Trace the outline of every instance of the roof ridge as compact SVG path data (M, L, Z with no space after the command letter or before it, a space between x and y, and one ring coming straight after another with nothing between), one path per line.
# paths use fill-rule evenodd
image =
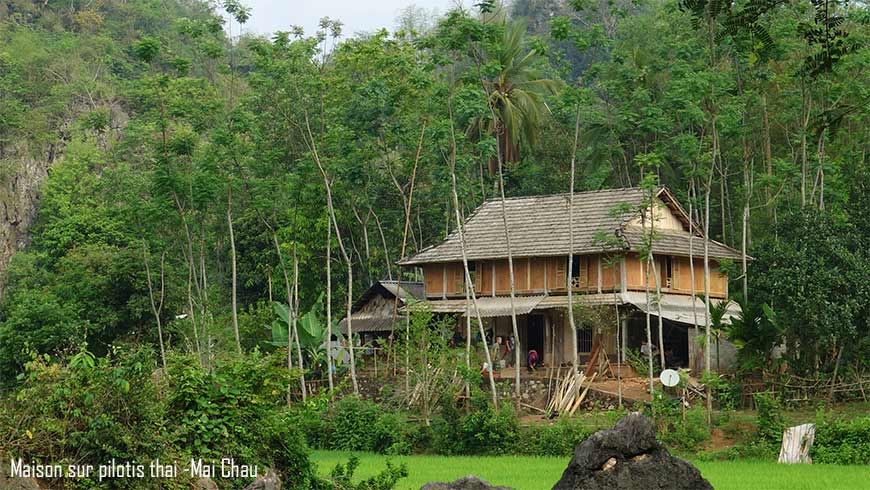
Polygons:
M540 198L546 198L564 196L570 196L570 192L560 192L561 193L527 195L525 196L506 196L504 200L508 201L515 200L524 200ZM642 188L635 186L611 188L584 191L575 191L574 195L594 194L619 191L640 190ZM493 197L485 199L481 205L492 202L499 202L503 199L500 197Z

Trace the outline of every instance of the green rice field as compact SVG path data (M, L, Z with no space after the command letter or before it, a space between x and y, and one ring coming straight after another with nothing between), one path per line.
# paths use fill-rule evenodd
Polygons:
M419 490L423 484L433 481L450 481L469 474L474 474L494 484L511 486L519 490L543 490L551 488L567 465L569 458L512 456L472 457L416 455L389 457L394 463L406 463L410 475L399 483L397 490ZM833 490L870 489L870 466L808 465L781 465L774 462L746 461L724 461L720 462L692 462L698 467L705 478L718 490L768 489L797 490ZM359 457L360 465L356 474L357 479L372 476L385 467L386 456L368 453L357 453L326 451L314 451L313 458L323 474L327 476L336 463L345 462L352 455Z

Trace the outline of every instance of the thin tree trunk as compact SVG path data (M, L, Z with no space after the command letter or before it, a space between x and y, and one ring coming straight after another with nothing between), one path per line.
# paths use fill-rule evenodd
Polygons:
M689 257L692 307L694 336L692 342L696 349L692 356L694 373L699 372L698 365L698 355L697 348L699 332L697 311L695 306L696 296L696 288L694 262L694 238L695 230L694 207L694 202L696 198L695 182L694 176L690 178L689 201L689 219L690 223L689 248Z
M662 298L660 273L655 264L654 256L651 254L652 273L655 280L656 296L657 321L660 362L660 368L665 370L666 364L665 349L663 335L663 324L661 302Z
M501 153L499 150L498 165L499 188L501 200L502 220L504 228L506 249L507 249L510 286L510 300L512 329L515 343L514 347L515 367L515 395L517 408L519 411L521 400L521 381L520 356L521 344L518 331L515 302L515 278L510 237L507 218L502 159Z
M394 176L393 179L394 183L402 196L405 206L405 222L404 222L402 243L400 253L400 260L405 258L408 234L412 231L411 224L411 213L416 176L424 138L426 129L426 122L424 121L422 125L414 162L410 179L408 196L406 200L403 190ZM406 311L406 341L405 348L406 352L405 361L405 385L406 393L408 393L410 388L410 380L409 376L410 362L408 349L409 349L410 334L409 330L410 326L410 312ZM401 288L402 272L400 268L397 272L397 290ZM398 302L395 301L393 311L393 323L397 319L398 307Z
M385 237L384 231L378 216L370 206L369 211L374 218L380 235L385 255L385 263L387 268L388 278L389 280L393 280L393 278L389 250Z
M290 282L289 275L280 247L275 229L270 227L273 241L281 268L284 280L288 312L287 319L287 370L292 372L293 366L292 344L294 335L293 317L293 290ZM287 405L291 405L291 388L288 383L287 392ZM300 370L305 369L300 363Z
M329 178L320 160L316 143L313 137L307 112L305 110L304 115L307 137L306 141L311 151L317 166L322 176L327 194L327 201L328 209L333 228L336 234L336 239L343 258L347 266L347 280L348 284L347 299L347 334L349 353L350 371L354 394L359 395L359 390L355 365L355 355L354 351L352 322L353 286L353 265L350 256L342 239L340 230L338 226L333 203L332 191Z
M451 144L451 153L449 159L449 165L451 177L451 187L458 234L460 239L463 266L465 277L466 289L471 297L484 349L488 369L487 370L494 409L498 410L498 397L494 377L494 367L486 341L486 337L481 316L468 265L463 227L463 223L461 219L455 169L456 161L456 152L455 129L453 124L452 101L452 92L448 99L448 109L450 120Z
M568 262L566 274L567 298L567 313L572 341L572 367L575 386L579 387L579 360L577 334L576 324L574 316L573 305L573 281L574 231L573 223L574 211L574 189L576 170L576 153L579 142L579 131L580 107L578 103L575 118L575 132L570 171L568 214L569 220L569 239Z
M621 409L623 404L622 387L622 377L621 372L622 364L621 351L622 347L621 342L621 322L619 309L618 296L616 287L617 281L615 262L611 261L611 266L612 278L614 286L613 292L616 324L616 338L617 364L617 384L618 406Z
M232 288L232 298L231 302L232 308L232 317L237 353L241 355L242 351L240 341L240 335L238 319L237 300L237 265L236 250L234 236L234 230L232 216L232 188L228 187L228 197L227 218L231 250L231 266Z
M805 208L807 200L807 182L808 166L807 133L809 124L811 109L811 101L810 96L803 78L801 78L802 109L801 128L801 206Z
M651 245L648 245L647 256L644 273L645 279L644 289L645 293L646 307L645 323L648 351L646 355L648 362L648 367L649 389L651 398L654 392L654 374L652 344L651 319L650 284L650 263L652 255ZM643 235L646 236L646 208L642 212L644 215L641 221ZM651 205L652 201L652 193L646 202Z
M298 257L294 245L293 262L294 279L293 286L294 292L293 296L294 304L292 310L293 326L292 324L293 333L296 343L297 360L300 367L300 384L303 401L307 400L307 389L305 380L304 367L301 348L301 340L299 336L298 329L299 297L298 287L299 281Z
M165 284L164 275L165 252L161 255L160 278L160 297L159 302L155 302L147 250L144 240L143 241L143 258L145 266L147 282L151 307L157 323L159 344L163 370L165 375L167 366L162 327L161 314L164 301Z
M711 365L710 346L711 339L710 324L710 291L709 282L710 278L709 255L709 236L710 214L710 198L714 168L710 168L710 176L705 191L705 209L704 232L704 284L705 306L705 373L709 374ZM712 423L712 390L709 382L706 385L706 392L707 420L708 424ZM714 120L713 135L713 144L714 154L713 165L715 165L715 156L718 146L717 132Z
M769 116L766 92L762 89L761 96L762 122L763 130L763 146L766 174L767 172L768 179L772 179L773 175L772 155L772 151ZM769 202L771 199L771 195L769 187L767 188L766 198Z
M839 368L844 347L845 346L841 345L838 350L835 366L828 395L828 400L829 402L833 400L834 390L836 384ZM835 344L836 347L836 341Z
M326 256L326 316L327 328L326 351L328 378L328 384L331 398L334 389L334 376L333 371L334 361L332 358L332 294L331 268L331 239L332 228L331 223L327 227Z

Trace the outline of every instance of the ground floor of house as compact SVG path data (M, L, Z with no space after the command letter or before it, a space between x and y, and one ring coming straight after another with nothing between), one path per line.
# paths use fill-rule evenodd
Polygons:
M471 323L471 338L479 342L478 317L483 324L489 346L493 346L500 336L504 346L513 335L512 311L516 313L517 327L521 364L526 367L529 351L536 351L540 364L547 366L571 366L574 359L573 351L576 344L580 366L588 366L592 356L599 365L592 369L604 369L602 362L629 364L629 356L640 357L642 350L664 351L666 367L695 369L703 361L702 343L695 336L703 335L707 317L704 301L690 296L663 295L658 303L652 297L648 305L645 293L628 292L615 294L577 295L572 300L575 322L573 332L568 315L568 301L566 296L517 297L512 301L506 297L485 297L467 303L463 300L430 301L424 306L435 313L455 314L454 339L464 339ZM729 342L722 340L710 350L714 365L725 371L733 367L736 350ZM490 348L499 354L501 365L513 365L514 354L505 355L506 347ZM641 349L647 338L647 310L653 347ZM728 307L726 318L738 313L732 302ZM661 313L661 343L659 339L659 313Z

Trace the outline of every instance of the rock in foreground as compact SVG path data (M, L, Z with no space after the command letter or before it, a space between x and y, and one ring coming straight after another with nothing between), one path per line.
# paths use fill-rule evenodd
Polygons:
M712 486L703 478L698 470L688 462L673 456L656 441L654 428L650 420L637 412L622 418L613 429L598 431L578 446L571 461L553 490L601 490L628 489L662 490L666 489L683 490L712 490Z
M470 475L449 483L441 482L434 482L424 485L420 490L512 490L512 488L503 486L494 486L487 482L475 476Z

